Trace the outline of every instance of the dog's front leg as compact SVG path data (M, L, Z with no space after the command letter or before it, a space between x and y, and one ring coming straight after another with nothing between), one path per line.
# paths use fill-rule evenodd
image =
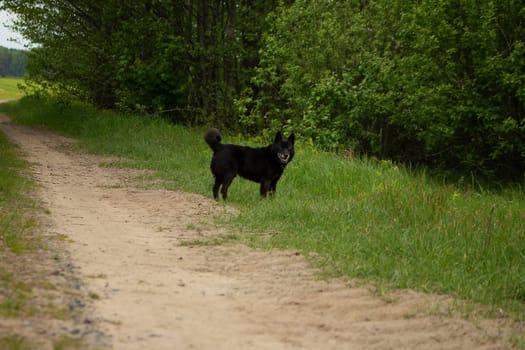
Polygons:
M270 195L274 195L276 192L276 186L279 179L278 177L277 179L276 179L272 181L269 189L270 193Z
M261 183L260 188L260 194L262 198L265 198L267 194L268 191L270 190L271 182L267 180L263 180Z

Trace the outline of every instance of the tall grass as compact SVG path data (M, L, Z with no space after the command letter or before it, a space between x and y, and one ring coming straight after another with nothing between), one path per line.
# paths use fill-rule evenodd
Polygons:
M265 200L259 198L257 184L236 179L229 190L229 204L240 209L240 215L227 221L234 230L244 232L247 240L256 246L291 248L317 253L319 263L331 274L361 278L388 286L451 294L471 301L507 307L523 313L525 297L525 199L523 187L518 185L497 191L440 183L422 171L411 171L387 161L353 160L318 151L300 142L296 146L296 156L283 175L275 197ZM83 147L90 151L127 157L136 166L155 170L166 181L169 188L195 192L211 197L212 176L209 172L210 151L202 139L203 129L188 129L160 119L100 112L81 105L61 106L46 101L27 99L0 107L19 122L48 128L80 139ZM222 138L229 142L246 142L225 133ZM264 238L251 233L273 233Z

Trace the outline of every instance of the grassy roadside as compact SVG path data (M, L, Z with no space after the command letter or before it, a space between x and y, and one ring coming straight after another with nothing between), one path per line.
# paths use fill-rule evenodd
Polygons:
M15 279L16 263L12 262L20 255L31 250L34 244L26 234L34 224L34 220L24 214L32 209L32 202L27 194L33 189L33 183L29 180L26 165L20 158L19 150L7 141L4 135L0 132L0 255L3 259L0 263L0 317L16 317L23 313L30 295L31 287ZM0 78L0 100L13 99L22 97L16 85L22 80L14 78ZM30 344L26 339L16 334L9 334L1 333L0 338L0 349L30 349Z
M34 226L35 222L31 217L24 214L32 210L33 204L29 194L34 190L34 183L30 180L27 165L21 158L21 154L17 147L8 142L4 135L0 132L0 246L7 249L16 254L20 254L31 249L32 242L28 240L28 236L24 234ZM18 78L4 78L0 78L0 100L18 98L22 96L17 86L22 80Z
M31 296L31 286L17 278L18 262L18 256L32 251L35 246L34 236L28 234L34 227L35 221L28 213L34 209L29 194L35 186L28 178L27 165L20 158L20 153L18 149L7 141L4 135L0 132L0 255L2 259L0 263L0 317L17 317L30 312L32 308L28 301ZM29 344L26 339L18 335L7 335L2 332L0 336L0 347L4 349L29 349Z
M35 220L23 214L32 210L33 204L29 194L34 188L34 183L29 179L27 169L27 164L21 160L19 150L14 146L8 142L4 135L0 133L0 247L7 249L16 254L21 254L32 249L33 242L28 237L25 233L31 230L35 224Z
M28 165L22 158L20 149L9 142L0 130L0 320L8 320L0 329L0 349L13 350L44 348L51 346L55 349L73 348L84 349L81 339L73 338L62 329L55 328L56 334L46 336L23 331L30 323L41 324L49 321L54 325L59 322L66 323L72 318L74 311L66 304L80 295L72 293L67 280L58 284L51 282L49 274L53 271L59 271L70 280L72 278L58 266L61 262L61 253L53 249L57 246L49 237L45 239L39 236L40 220L36 217L43 213L38 201L33 198L37 185L33 182ZM70 347L63 346L71 343Z
M512 310L518 319L524 319L525 306L525 197L523 187L507 188L495 192L469 186L437 183L423 172L413 172L388 162L350 160L331 154L319 152L299 141L296 157L279 183L277 197L267 200L259 200L257 185L243 180L235 180L229 192L229 203L240 209L240 215L225 222L236 230L247 234L242 236L255 246L294 248L306 253L315 252L319 263L331 274L362 278L389 287L409 288L429 292L446 293L468 300ZM209 169L210 152L202 138L203 130L182 128L159 119L99 112L80 105L62 105L42 100L24 99L0 107L18 122L48 128L80 139L83 147L92 152L117 155L130 159L130 165L154 170L165 180L169 188L195 192L211 197L212 178ZM225 133L224 138L226 142L240 142ZM273 233L261 238L251 232Z

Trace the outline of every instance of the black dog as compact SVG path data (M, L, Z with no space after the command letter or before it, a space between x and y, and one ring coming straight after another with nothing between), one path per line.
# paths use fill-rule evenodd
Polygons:
M209 128L203 137L213 151L213 156L211 162L211 170L215 178L215 182L213 188L213 195L216 200L221 187L222 198L226 201L228 188L237 174L244 178L260 183L260 193L262 197L266 197L267 193L274 194L276 190L276 185L282 174L286 166L292 159L294 155L294 134L292 133L288 139L283 138L280 132L277 133L273 143L265 147L258 148L229 144L221 144L221 136L218 130L214 128Z

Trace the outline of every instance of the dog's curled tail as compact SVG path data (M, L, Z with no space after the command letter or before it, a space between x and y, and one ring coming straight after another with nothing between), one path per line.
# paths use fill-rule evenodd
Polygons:
M221 147L221 136L219 130L215 128L209 128L206 132L204 136L205 141L207 142L211 149L215 152Z

